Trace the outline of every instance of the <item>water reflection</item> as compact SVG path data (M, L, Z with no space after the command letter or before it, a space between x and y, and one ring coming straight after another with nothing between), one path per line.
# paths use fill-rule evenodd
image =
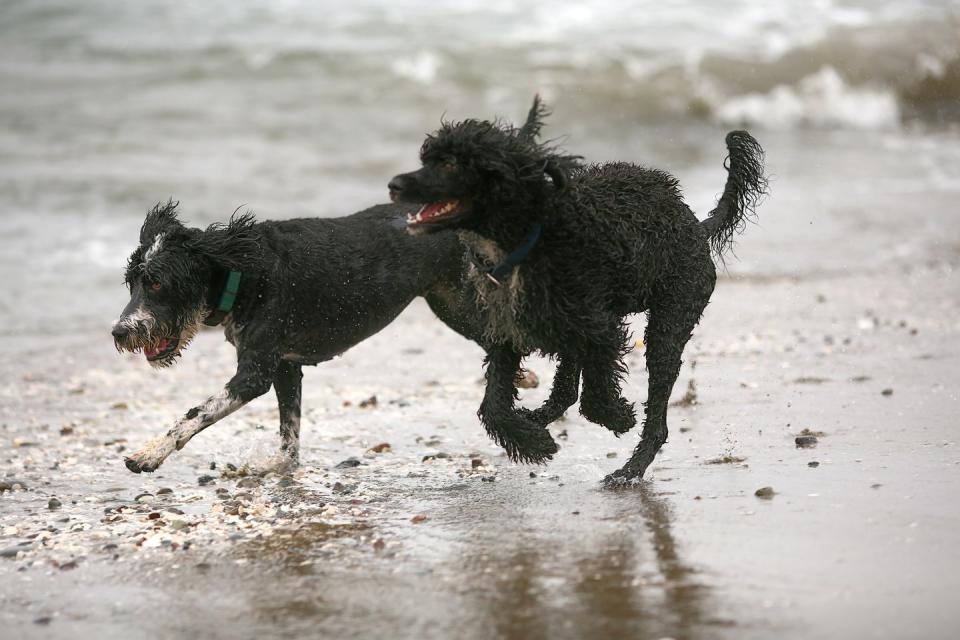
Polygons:
M467 544L462 566L468 583L474 586L467 592L480 624L493 631L492 636L505 639L561 637L686 638L710 637L729 624L717 619L711 593L684 558L673 534L673 518L668 498L647 485L633 492L599 494L604 511L596 516L596 528L581 520L569 531L545 529L537 531L535 522L522 534L500 542L500 551L491 546L487 531L475 530L475 539ZM517 519L529 516L517 513Z

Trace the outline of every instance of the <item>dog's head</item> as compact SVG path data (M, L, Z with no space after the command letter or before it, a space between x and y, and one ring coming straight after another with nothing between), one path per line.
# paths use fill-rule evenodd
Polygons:
M551 147L536 140L546 112L537 98L524 126L518 129L502 122L470 120L454 123L444 123L440 129L427 137L420 151L422 167L415 171L395 176L388 185L391 200L421 204L420 210L408 217L408 230L413 233L454 227L481 230L500 223L516 224L518 218L536 214L545 200L567 186L569 171L580 165L578 157L561 154Z
M142 351L152 367L170 366L199 330L205 317L211 312L211 297L217 293L212 290L223 278L222 274L231 270L247 271L256 263L259 249L250 231L254 222L252 214L234 215L228 225L213 224L205 230L187 227L178 220L176 212L177 203L171 201L157 205L148 212L140 232L139 245L130 256L124 278L132 297L111 329L117 350Z

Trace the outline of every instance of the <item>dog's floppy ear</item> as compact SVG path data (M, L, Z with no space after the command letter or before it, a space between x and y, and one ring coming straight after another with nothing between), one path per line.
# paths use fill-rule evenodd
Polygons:
M216 222L198 234L186 244L188 248L208 259L212 264L228 270L245 271L257 270L260 261L261 249L254 231L255 217L251 212L239 214L235 212L226 226Z
M166 202L158 202L147 214L140 232L140 241L141 245L149 245L158 233L167 233L174 229L182 229L184 225L178 220L176 209L180 203L170 199Z

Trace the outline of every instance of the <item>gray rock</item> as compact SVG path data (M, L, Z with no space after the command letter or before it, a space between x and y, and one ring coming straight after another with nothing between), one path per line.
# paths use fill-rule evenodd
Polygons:
M59 509L62 505L61 501L55 497L51 497L48 502L48 509L53 510Z

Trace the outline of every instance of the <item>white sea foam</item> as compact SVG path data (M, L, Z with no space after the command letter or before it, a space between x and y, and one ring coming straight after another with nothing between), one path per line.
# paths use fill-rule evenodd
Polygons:
M755 124L777 129L804 127L875 129L889 129L898 127L900 122L900 109L895 95L888 88L850 85L832 67L825 67L816 73L804 78L795 85L780 85L763 94L753 93L729 99L717 109L717 119L726 124Z

